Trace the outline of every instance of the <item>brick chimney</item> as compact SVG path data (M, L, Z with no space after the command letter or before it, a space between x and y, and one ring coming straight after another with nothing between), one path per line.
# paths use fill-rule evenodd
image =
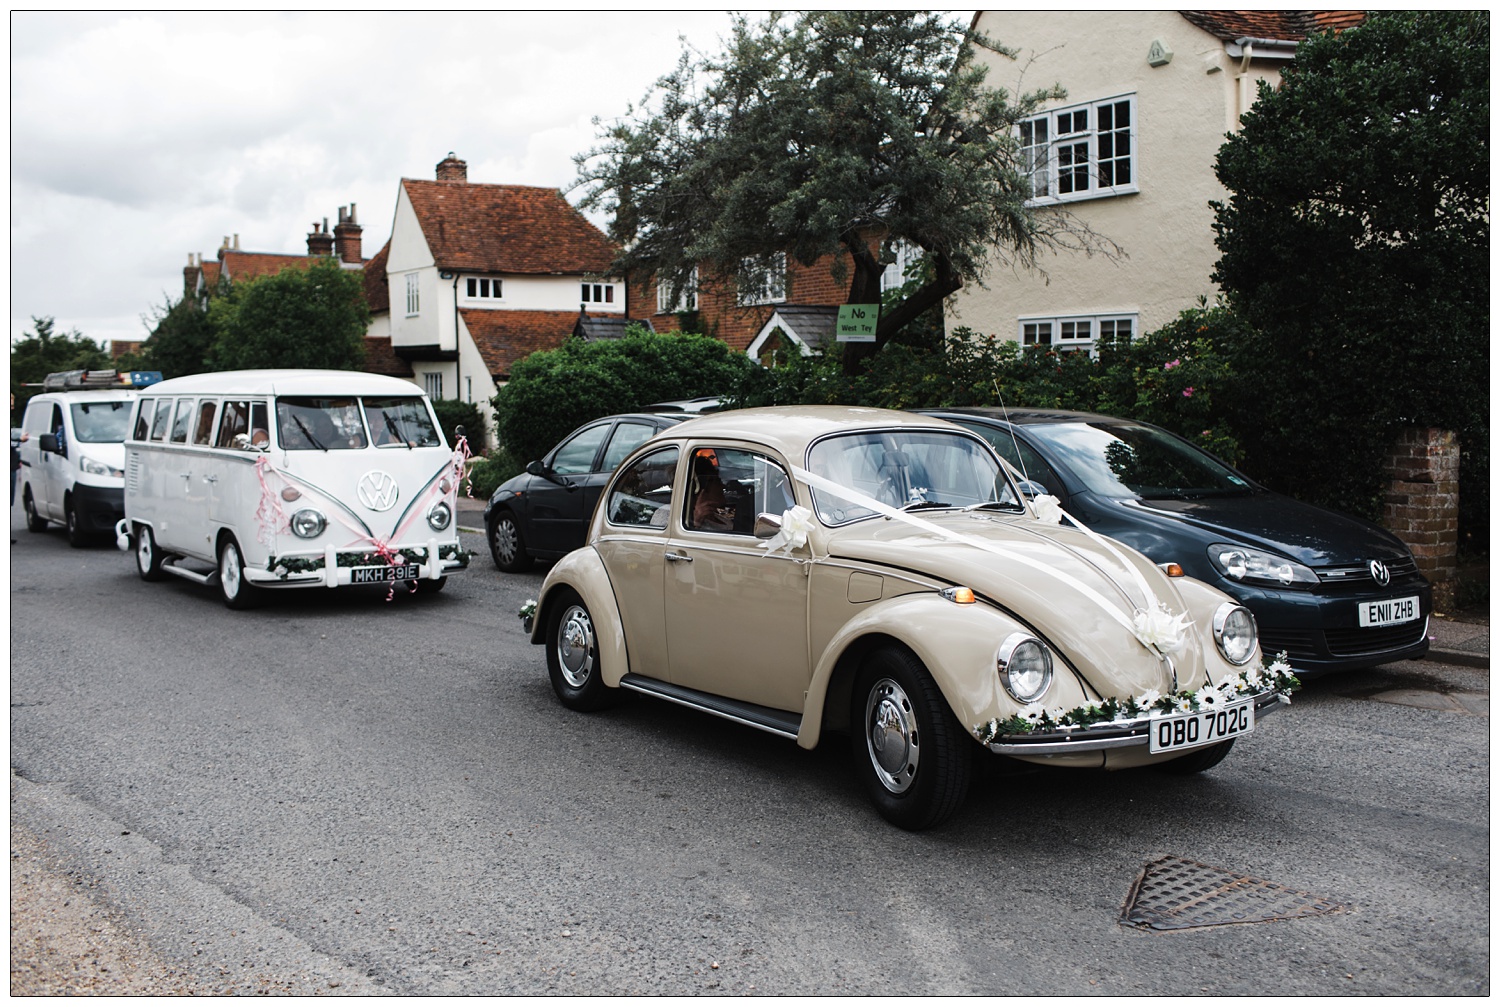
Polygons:
M467 183L467 165L465 161L456 158L454 153L450 151L445 159L439 162L436 167L436 180L441 181Z
M323 218L321 230L317 222L313 222L313 229L307 237L308 255L313 256L331 256L334 251L334 237L329 233L328 228L327 218Z
M352 203L346 208L341 206L338 211L339 219L333 233L338 257L342 262L357 265L362 263L362 228L356 221L356 204Z
M202 272L201 254L188 252L188 264L184 269L184 298L196 298L199 278Z

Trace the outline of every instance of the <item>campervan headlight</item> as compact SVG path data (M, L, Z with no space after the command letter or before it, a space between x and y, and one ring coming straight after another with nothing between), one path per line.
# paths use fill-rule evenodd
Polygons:
M442 531L448 528L452 520L452 512L446 503L441 502L434 505L427 513L427 521L432 529L436 531Z
M296 536L306 539L316 538L323 533L327 526L327 519L324 514L314 508L305 508L295 512L291 517L290 522L291 529Z

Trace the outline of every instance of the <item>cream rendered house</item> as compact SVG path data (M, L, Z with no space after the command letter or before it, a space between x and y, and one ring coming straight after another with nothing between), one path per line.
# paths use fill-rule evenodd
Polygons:
M469 183L465 163L451 155L437 166L437 180L401 180L389 243L371 264L383 258L387 313L375 312L370 335L389 336L391 353L410 365L414 379L431 397L476 402L488 416L488 404L516 361L537 350L554 348L570 335L580 318L623 319L627 312L625 283L605 276L615 253L607 238L552 188Z
M1043 256L1044 277L993 265L983 287L971 283L951 298L945 315L949 331L964 325L978 333L1060 348L1090 349L1102 333L1137 335L1160 327L1218 290L1210 278L1217 256L1209 202L1228 196L1212 171L1218 149L1255 98L1259 80L1277 82L1300 40L1313 31L1358 25L1363 12L1251 11L1121 11L977 12L973 27L1020 54L1016 60L984 52L989 84L1014 93L1060 83L1068 95L1022 126L1020 137L1032 174L1036 206L1061 206L1124 249L1125 259L1066 253Z

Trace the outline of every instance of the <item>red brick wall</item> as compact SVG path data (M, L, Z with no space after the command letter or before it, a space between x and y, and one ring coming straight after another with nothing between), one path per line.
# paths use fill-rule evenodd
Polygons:
M1433 428L1410 428L1399 437L1386 458L1386 474L1390 480L1385 500L1384 525L1410 547L1420 569L1436 585L1438 596L1450 591L1456 570L1458 511L1459 446L1454 433Z

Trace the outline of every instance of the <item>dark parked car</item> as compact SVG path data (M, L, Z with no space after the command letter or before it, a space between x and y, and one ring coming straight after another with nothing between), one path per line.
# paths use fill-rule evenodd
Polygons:
M1431 585L1419 572L1410 550L1394 535L1371 524L1274 493L1181 437L1146 423L1062 410L976 408L923 411L953 421L983 436L1040 491L1058 497L1063 509L1093 530L1126 543L1161 564L1176 563L1189 575L1230 594L1251 610L1257 620L1263 652L1269 656L1285 651L1298 674L1351 669L1424 656L1428 648L1427 621L1431 611Z
M488 542L496 567L505 572L520 572L530 567L533 558L555 559L583 545L587 528L600 493L610 474L634 448L662 430L691 417L690 412L625 414L601 418L579 427L540 460L529 463L526 471L499 486L489 500L484 515Z

